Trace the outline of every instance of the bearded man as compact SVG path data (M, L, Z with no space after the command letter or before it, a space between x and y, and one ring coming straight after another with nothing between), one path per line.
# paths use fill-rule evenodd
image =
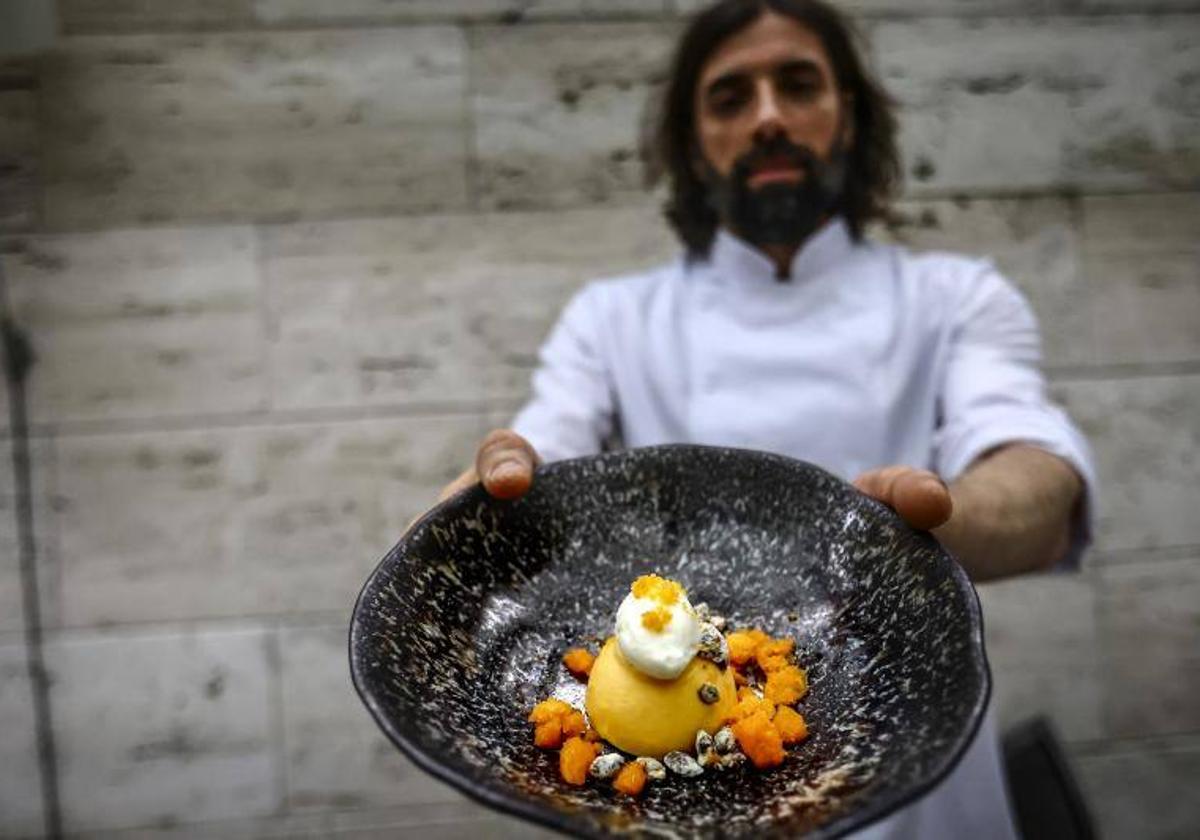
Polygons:
M922 255L866 238L867 224L884 218L899 178L895 121L889 100L856 51L851 29L837 11L819 0L723 0L693 18L676 50L652 145L652 162L670 186L666 217L684 245L680 259L650 271L591 283L570 302L542 349L531 398L509 429L487 435L472 466L442 496L478 481L494 496L513 499L528 491L538 462L597 453L614 436L629 446L694 443L766 450L817 463L892 507L915 527L930 529L976 581L1077 564L1088 535L1089 496L1094 480L1087 443L1045 393L1036 323L1026 301L990 262L942 253ZM866 831L864 837L1013 838L991 716L960 763L929 795Z

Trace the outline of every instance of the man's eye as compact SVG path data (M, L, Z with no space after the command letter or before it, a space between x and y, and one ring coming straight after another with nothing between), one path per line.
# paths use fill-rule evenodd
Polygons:
M750 88L740 80L727 80L711 88L707 97L707 105L710 112L718 116L731 116L743 108L749 100L752 92Z
M784 77L779 84L781 92L789 96L800 99L813 99L820 93L820 85L815 79L801 77Z
M716 95L710 98L709 103L710 110L715 114L720 115L730 115L737 112L741 108L745 101L745 97L735 92L729 92Z

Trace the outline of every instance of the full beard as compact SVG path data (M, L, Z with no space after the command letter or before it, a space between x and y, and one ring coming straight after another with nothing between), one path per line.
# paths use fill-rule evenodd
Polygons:
M841 142L834 146L828 161L822 160L809 148L793 144L784 137L778 138L756 146L739 159L728 176L722 176L708 168L709 202L723 223L745 241L758 246L799 245L808 239L837 208L845 184L845 157ZM784 157L804 172L802 179L794 183L771 183L755 189L748 184L760 160Z

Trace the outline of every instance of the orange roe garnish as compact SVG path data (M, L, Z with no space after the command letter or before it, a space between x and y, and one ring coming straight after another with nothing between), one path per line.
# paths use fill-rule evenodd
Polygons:
M573 785L583 785L587 778L589 768L601 749L595 744L578 737L574 737L564 742L559 758L560 774L565 781Z
M567 669L578 679L586 680L595 662L595 656L584 648L571 648L563 655L562 660Z
M726 717L724 722L729 723L740 721L760 712L767 714L768 720L775 710L774 704L768 700L758 697L750 688L743 688L739 690L739 701Z
M538 703L530 713L527 719L530 723L540 724L550 720L560 718L572 710L571 706L565 702L556 698L549 698Z
M561 718L562 733L564 737L572 737L581 735L588 729L582 712L577 710L573 710Z
M740 667L751 661L754 657L757 649L761 644L771 639L759 629L737 631L729 634L725 637L729 647L729 660L736 667Z
M555 698L550 698L537 704L528 716L528 720L535 724L534 742L536 746L545 749L555 749L561 746L564 739L582 734L586 729L586 723L583 714L565 702Z
M641 617L641 623L649 630L657 633L661 632L671 620L672 616L670 610L665 607L660 606L644 612Z
M808 734L806 722L802 715L788 706L778 706L772 722L779 732L783 743L787 745L798 743L806 738Z
M629 761L621 768L613 782L613 787L623 794L633 797L640 795L647 781L647 773L642 764L636 761Z
M780 765L784 759L783 741L779 731L774 725L768 713L761 710L733 724L732 729L740 747L756 768L762 769Z
M786 665L776 670L768 673L764 693L766 698L779 705L791 705L800 700L807 692L807 681L805 671L793 665Z
M756 662L763 671L768 674L791 664L790 658L795 646L794 640L789 638L767 640L757 647L754 654Z
M743 751L755 766L761 769L783 763L783 745L798 743L807 737L807 726L803 716L790 707L807 693L807 679L804 670L791 663L796 641L790 638L773 638L758 629L743 629L726 636L738 691L738 703L726 717ZM753 672L760 672L766 679L761 698L747 685L753 678Z
M554 718L537 725L535 729L534 742L537 747L544 749L556 749L561 746L563 738L562 718Z
M664 606L670 606L675 604L686 594L682 586L676 582L666 579L654 574L638 577L631 586L631 592L635 597L653 600Z

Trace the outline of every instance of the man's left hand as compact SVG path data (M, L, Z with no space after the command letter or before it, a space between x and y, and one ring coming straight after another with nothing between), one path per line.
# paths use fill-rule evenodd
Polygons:
M891 507L913 527L922 530L930 530L945 523L950 517L953 507L949 488L937 475L930 471L904 466L891 466L866 472L855 479L854 484L859 490Z

